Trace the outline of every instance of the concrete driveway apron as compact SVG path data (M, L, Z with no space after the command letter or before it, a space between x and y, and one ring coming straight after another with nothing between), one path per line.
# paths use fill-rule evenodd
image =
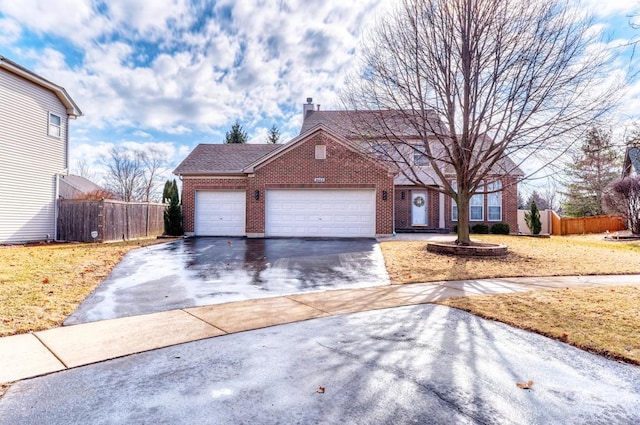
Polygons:
M374 239L309 239L303 238L267 239L223 238L191 238L139 249L129 253L105 281L80 306L63 324L69 325L191 307L320 290L354 288L390 284L379 246Z

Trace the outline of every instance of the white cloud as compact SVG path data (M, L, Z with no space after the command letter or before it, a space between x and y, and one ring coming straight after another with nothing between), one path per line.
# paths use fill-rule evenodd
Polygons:
M13 18L29 29L40 34L46 33L63 37L76 44L83 44L90 43L94 37L104 32L109 26L108 21L102 16L96 14L91 1L85 0L0 0L0 10L6 16Z
M22 31L20 25L14 20L6 18L0 18L0 45L9 45L17 41Z

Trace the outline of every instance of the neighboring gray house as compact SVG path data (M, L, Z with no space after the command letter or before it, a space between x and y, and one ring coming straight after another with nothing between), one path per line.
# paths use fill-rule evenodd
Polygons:
M3 198L0 202L0 244L53 239L56 233L56 200L58 196L58 180L60 175L68 172L68 119L81 116L82 112L64 89L0 55L0 172Z
M60 199L76 199L85 198L89 195L93 195L99 197L115 198L115 196L111 195L107 190L84 177L70 174L71 175L61 175L59 181L59 190L58 194Z

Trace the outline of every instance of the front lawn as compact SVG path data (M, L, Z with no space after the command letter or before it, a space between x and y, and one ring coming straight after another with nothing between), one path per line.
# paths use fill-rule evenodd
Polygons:
M102 244L47 244L32 246L12 246L0 247L0 337L17 334L49 329L59 326L97 286L106 278L113 268L129 250L166 241L155 239Z
M425 249L426 241L407 242L403 241L390 241L381 243L381 247L392 283L396 284L450 280L460 280L502 277L617 274L640 274L640 242L621 242L605 241L602 235L572 236L565 237L535 238L523 236L471 235L473 239L491 243L506 244L509 249L509 255L501 258L474 258L454 257L429 253Z

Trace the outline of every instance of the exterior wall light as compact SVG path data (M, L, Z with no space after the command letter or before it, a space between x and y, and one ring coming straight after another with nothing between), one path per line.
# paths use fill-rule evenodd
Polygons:
M387 199L387 191L383 190L382 193L382 200L386 201Z
M259 200L260 198L260 194L259 190L255 190L254 193L254 198L255 200Z

